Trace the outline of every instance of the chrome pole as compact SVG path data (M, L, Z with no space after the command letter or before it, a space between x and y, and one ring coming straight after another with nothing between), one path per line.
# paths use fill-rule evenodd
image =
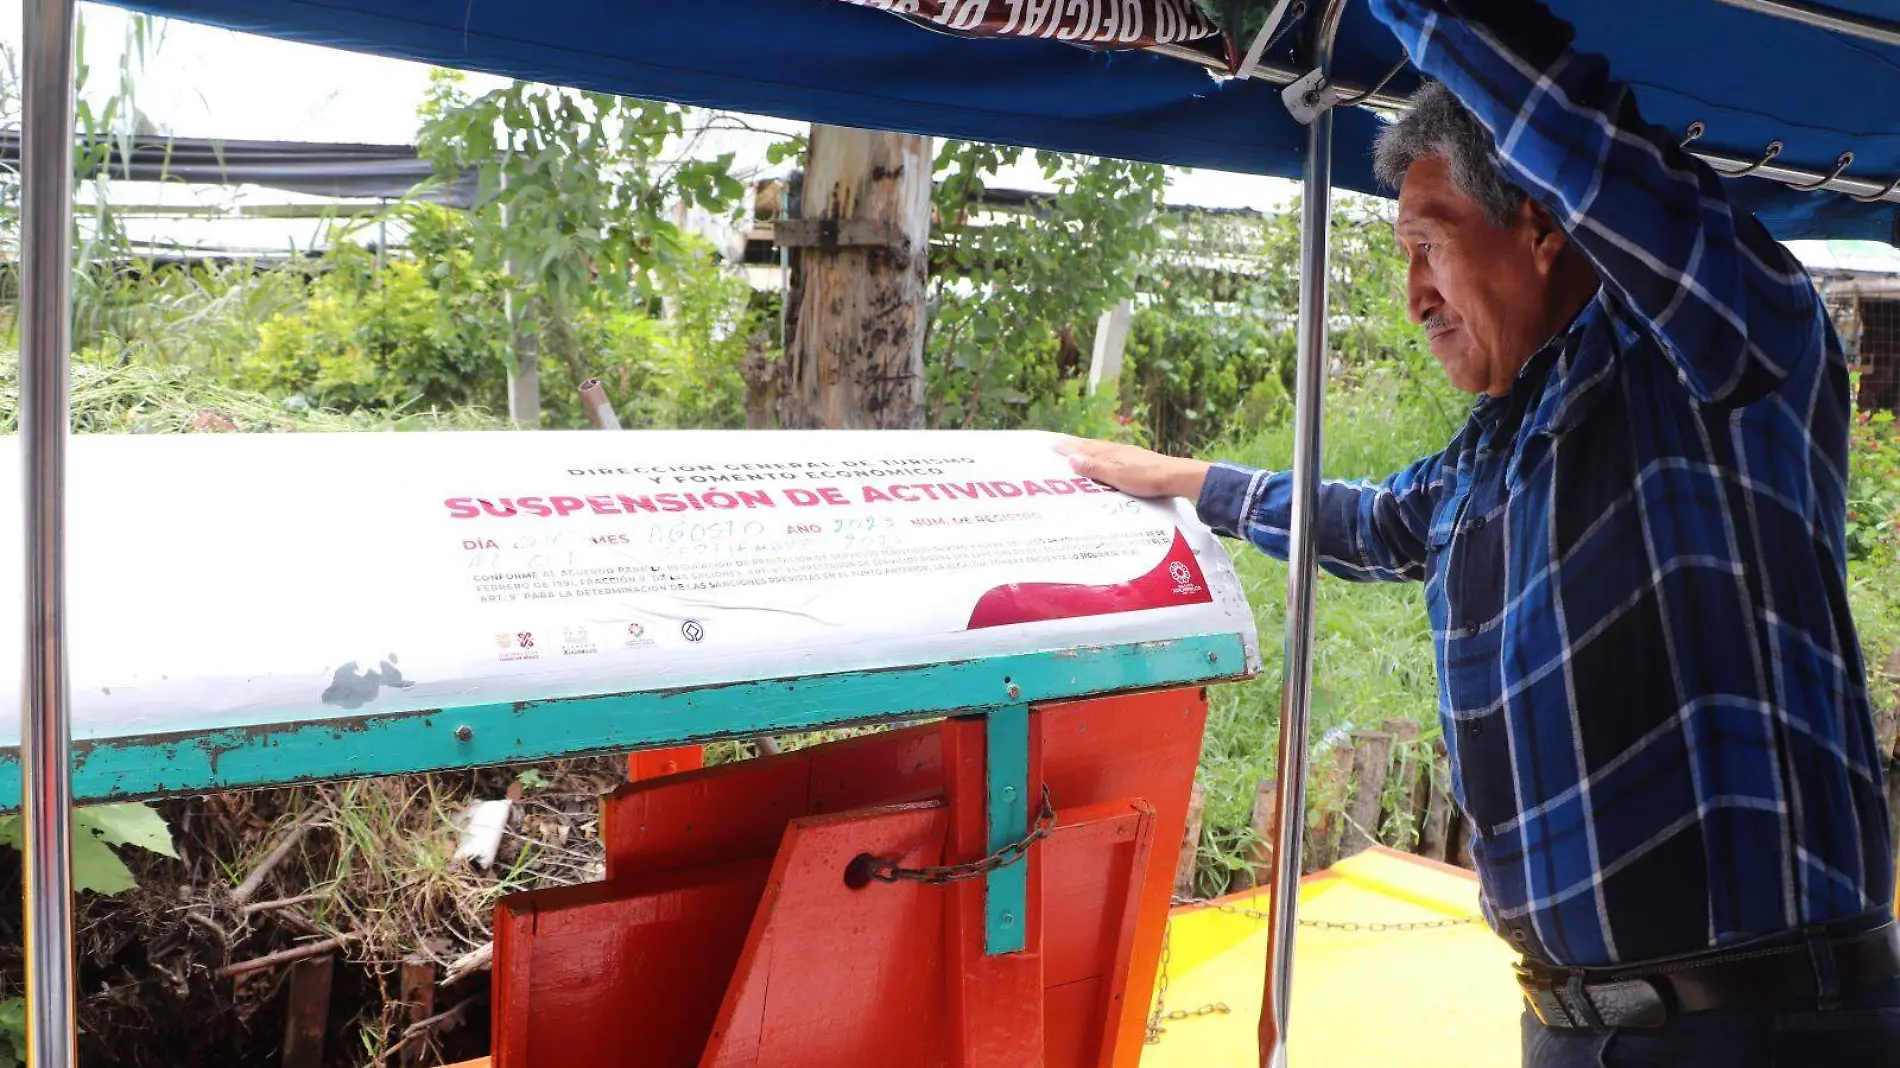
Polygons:
M1848 12L1787 0L1718 0L1718 2L1756 13L1882 44L1900 46L1900 23L1856 15Z
M1332 135L1332 111L1328 107L1309 125L1303 180L1295 423L1287 617L1277 763L1278 805L1274 841L1275 877L1270 903L1267 981L1260 1027L1260 1063L1271 1068L1285 1068L1302 852L1314 630L1314 583L1317 576L1317 550L1314 527L1321 473L1322 415L1328 360L1327 327ZM1312 34L1309 68L1328 70L1344 0L1329 0Z
M21 804L25 846L27 1053L28 1068L75 1068L71 844L71 790L64 539L66 441L69 427L68 365L70 348L71 194L73 168L75 0L27 0L24 6L21 199L20 413L25 561L25 640L21 716Z

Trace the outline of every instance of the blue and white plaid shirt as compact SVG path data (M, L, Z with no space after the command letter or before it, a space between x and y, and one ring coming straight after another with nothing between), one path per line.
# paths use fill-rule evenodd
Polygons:
M1377 484L1326 483L1316 525L1323 568L1349 580L1423 580L1435 637L1442 717L1457 800L1479 831L1473 849L1491 924L1528 957L1571 967L1635 962L1722 946L1891 906L1894 879L1881 767L1862 662L1845 592L1845 474L1850 408L1846 360L1805 272L1754 218L1732 209L1717 176L1640 118L1630 92L1599 59L1570 50L1570 27L1523 0L1371 0L1425 73L1445 83L1495 136L1508 176L1549 207L1594 262L1604 283L1595 300L1524 368L1507 397L1481 399L1448 448ZM1286 556L1291 476L1220 465L1209 475L1198 509L1210 527Z

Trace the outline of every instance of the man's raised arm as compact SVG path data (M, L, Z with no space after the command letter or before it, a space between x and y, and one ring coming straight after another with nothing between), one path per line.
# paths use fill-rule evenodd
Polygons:
M1747 404L1774 391L1786 371L1779 355L1811 351L1819 301L1801 268L1754 217L1731 207L1715 171L1680 148L1677 136L1642 121L1629 86L1612 78L1604 59L1572 50L1573 29L1534 0L1372 0L1372 11L1395 33L1422 72L1446 85L1493 134L1507 175L1547 206L1594 262L1611 293L1660 342L1693 395L1706 403Z

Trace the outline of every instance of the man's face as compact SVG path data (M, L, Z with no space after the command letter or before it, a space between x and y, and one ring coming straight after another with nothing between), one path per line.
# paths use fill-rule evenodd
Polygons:
M1446 161L1427 155L1409 166L1401 187L1395 232L1409 263L1407 292L1409 317L1425 327L1431 349L1455 387L1469 393L1507 394L1518 371L1548 337L1551 308L1549 249L1539 249L1544 231L1527 205L1508 228L1495 225L1477 203L1454 187Z

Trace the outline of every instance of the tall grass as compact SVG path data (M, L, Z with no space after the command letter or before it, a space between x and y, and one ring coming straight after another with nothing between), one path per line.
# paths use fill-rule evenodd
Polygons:
M1312 728L1315 740L1337 731L1377 727L1383 719L1408 719L1420 723L1423 739L1436 736L1436 681L1430 630L1421 589L1415 584L1351 583L1322 576L1316 587ZM1229 545L1258 623L1265 666L1262 676L1248 683L1215 689L1200 771L1207 796L1201 852L1201 887L1212 893L1227 889L1254 838L1248 827L1257 782L1276 775L1274 745L1279 717L1288 567L1249 547ZM1325 414L1322 468L1327 478L1378 480L1445 446L1461 423L1468 404L1430 371L1412 374L1388 367L1329 393ZM1277 471L1291 467L1294 435L1290 424L1279 423L1208 451L1205 456Z
M507 425L503 418L477 409L417 410L387 413L327 411L221 386L201 372L182 366L152 367L133 364L102 366L74 363L71 372L72 427L76 433L175 433L200 431L277 432L308 431L453 430L497 429ZM0 350L0 434L16 433L19 410L18 353Z

